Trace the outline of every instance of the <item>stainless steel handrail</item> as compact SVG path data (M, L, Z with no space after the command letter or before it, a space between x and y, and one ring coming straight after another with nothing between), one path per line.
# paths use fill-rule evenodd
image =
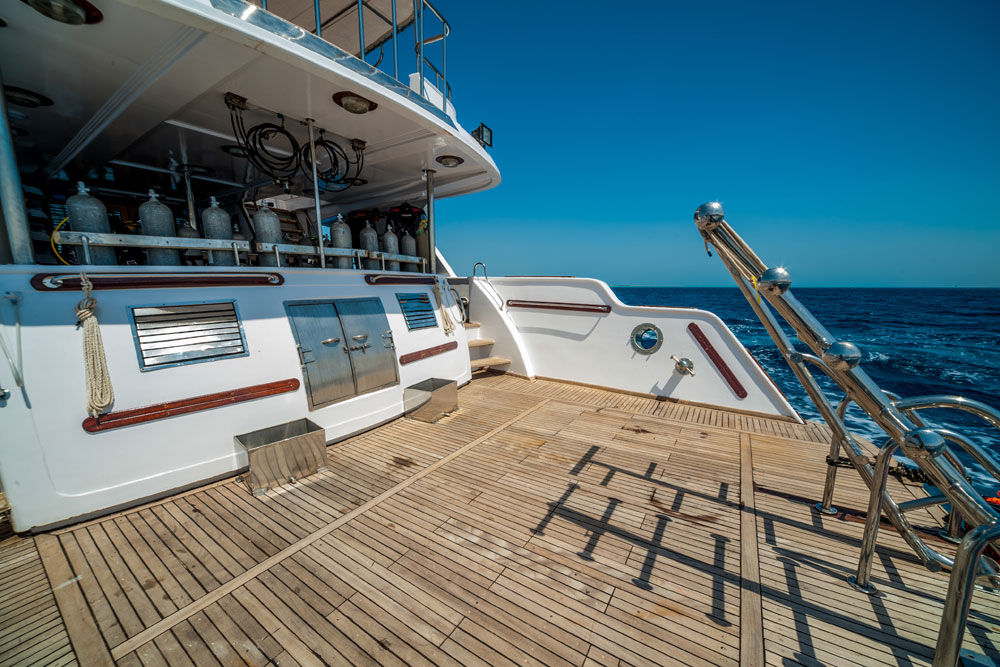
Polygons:
M1000 515L975 490L940 430L929 428L912 412L933 407L947 407L966 410L1000 427L1000 413L989 406L957 397L938 396L893 400L860 367L862 353L852 342L837 340L789 291L792 281L787 269L767 266L727 223L722 205L712 201L698 208L693 218L707 246L711 243L834 434L830 455L836 457L841 446L870 489L869 507L857 573L852 582L859 590L874 594L875 590L868 579L883 505L892 523L929 567L952 565L951 560L926 546L913 530L887 491L886 479L892 454L898 448L919 467L951 505L956 528L959 515L972 528L962 541L952 572L934 665L955 665L967 617L972 585L980 572L993 575L993 567L979 555L990 541L1000 537ZM890 443L881 449L873 469L844 425L843 415L848 403L841 401L842 410L835 410L806 367L807 363L818 367L889 436ZM796 351L779 325L772 309L791 326L799 340L811 350L812 355ZM984 450L974 447L969 454L987 458L989 471L1000 467ZM950 439L961 446L967 438Z
M796 377L803 386L833 433L830 456L835 459L843 449L852 465L870 488L873 484L874 470L866 455L835 410L810 372L806 364L784 332L774 314L758 298L756 276L767 270L764 264L731 230L719 229L724 241L711 240L716 245L720 256L742 293L775 343ZM928 547L914 530L893 499L885 493L885 511L890 521L928 569L933 571L951 567L952 559ZM832 336L816 321L817 330L812 335L832 342ZM725 224L721 205L717 205L717 211L711 215L718 219L711 221L718 225ZM836 509L816 504L820 512L835 513ZM707 245L710 238L703 232ZM703 214L702 207L696 215Z
M474 267L470 280L470 302L471 300L471 284L476 280L478 267L482 266L484 273L483 278L490 289L487 293L491 292L491 300L494 295L498 303L498 309L502 312L504 308L503 298L499 294L499 293L489 280L485 263L481 262L477 262Z

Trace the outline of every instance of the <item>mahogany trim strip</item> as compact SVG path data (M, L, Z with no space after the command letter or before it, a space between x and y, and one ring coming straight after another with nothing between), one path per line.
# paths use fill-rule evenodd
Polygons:
M609 313L611 310L611 306L604 304L591 304L541 301L507 300L506 304L508 308L518 308L541 309L567 311L580 312Z
M747 391L696 323L693 322L688 324L688 329L734 392L739 399L745 399L748 395Z
M397 285L420 284L433 285L436 281L434 277L428 276L411 276L383 274L365 274L365 281L371 285Z
M283 275L276 273L227 273L223 274L207 273L105 273L87 272L94 290L148 289L165 288L236 287L249 286L277 286L284 283ZM80 291L81 282L79 273L36 273L29 282L36 291Z
M200 411L289 392L296 391L300 385L299 379L294 378L262 384L133 409L120 411L101 415L97 418L87 417L81 425L86 432L98 432Z
M447 352L458 348L458 344L455 340L444 344L410 353L399 356L399 364L404 365L419 360Z

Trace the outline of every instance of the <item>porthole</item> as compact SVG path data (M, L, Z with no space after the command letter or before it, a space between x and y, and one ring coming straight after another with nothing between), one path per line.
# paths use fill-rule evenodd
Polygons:
M653 324L649 323L644 323L635 327L632 331L630 338L630 342L634 350L641 354L647 355L652 354L660 348L663 342L663 335L661 330Z

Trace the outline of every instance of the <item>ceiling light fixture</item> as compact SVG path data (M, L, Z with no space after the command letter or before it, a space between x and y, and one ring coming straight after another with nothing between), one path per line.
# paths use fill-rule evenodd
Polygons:
M36 92L15 86L9 85L4 85L4 96L7 102L16 105L29 108L34 108L53 105L53 101L49 98Z
M377 104L355 93L348 91L341 91L331 96L334 102L349 112L356 114L364 114L377 108Z
M460 157L452 155L443 155L435 158L436 162L447 168L453 168L461 165L464 161L464 159Z
M86 0L21 0L43 15L59 22L70 25L93 24L100 22L103 18L102 13Z

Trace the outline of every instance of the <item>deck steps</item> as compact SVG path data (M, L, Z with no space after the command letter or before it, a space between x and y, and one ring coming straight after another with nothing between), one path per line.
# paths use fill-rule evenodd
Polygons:
M481 323L474 321L463 322L465 328L468 329L472 329L481 327Z
M473 371L488 368L495 366L500 366L507 365L511 363L510 359L497 356L492 356L479 359L475 359L471 361L471 367Z
M468 346L471 348L484 347L492 345L496 342L492 339L486 338L481 338L477 339L470 339L468 342Z

